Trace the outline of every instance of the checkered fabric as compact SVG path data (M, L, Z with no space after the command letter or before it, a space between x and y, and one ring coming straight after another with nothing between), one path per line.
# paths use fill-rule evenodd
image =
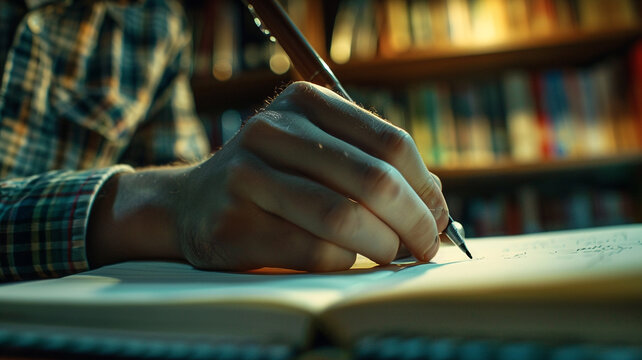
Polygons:
M87 226L92 203L101 186L115 173L132 170L130 166L157 165L181 161L196 161L207 155L209 147L203 126L195 115L193 97L189 85L190 53L190 35L182 8L177 1L106 1L0 0L0 59L4 65L0 95L0 280L14 280L60 276L89 269L84 248Z

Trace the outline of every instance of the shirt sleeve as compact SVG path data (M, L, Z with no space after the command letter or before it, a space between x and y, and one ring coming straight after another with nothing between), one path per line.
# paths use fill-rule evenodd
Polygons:
M130 166L119 165L101 169L78 171L53 171L28 177L0 181L0 280L7 281L61 276L82 271L88 270L85 241L90 209L102 185L116 173L133 171Z

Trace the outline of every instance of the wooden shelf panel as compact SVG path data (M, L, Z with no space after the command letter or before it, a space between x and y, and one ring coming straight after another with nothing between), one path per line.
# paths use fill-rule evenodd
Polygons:
M624 48L635 40L642 39L642 27L636 28L562 33L538 38L531 38L486 45L450 46L424 50L418 50L397 54L393 57L384 57L361 61L353 61L343 65L331 65L338 77L343 83L369 86L403 84L413 81L468 76L482 73L489 70L504 70L510 68L517 68L574 65L588 63Z
M630 153L579 159L563 159L529 163L522 163L508 162L479 167L446 168L442 167L428 168L444 181L453 182L488 179L487 180L505 179L511 177L545 176L555 174L601 170L608 167L642 167L642 152Z

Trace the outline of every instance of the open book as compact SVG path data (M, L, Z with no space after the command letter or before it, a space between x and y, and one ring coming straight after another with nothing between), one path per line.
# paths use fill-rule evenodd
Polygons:
M360 338L378 333L476 338L567 340L642 344L642 224L607 228L468 240L468 245L475 258L469 261L456 247L444 245L432 263L400 262L386 266L376 266L361 257L350 271L319 274L277 271L234 273L198 271L186 264L155 262L131 262L114 265L59 279L4 284L0 286L0 342L44 342L53 336L63 343L78 339L80 347L105 339L122 339L139 344L242 344L280 344L295 351L308 348L320 337L340 346L351 346Z

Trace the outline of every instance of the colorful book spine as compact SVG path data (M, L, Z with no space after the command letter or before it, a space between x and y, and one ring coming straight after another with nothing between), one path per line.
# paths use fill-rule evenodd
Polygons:
M629 91L633 113L634 122L637 126L638 144L642 145L642 41L639 41L632 49L629 57L630 59L628 68L630 75Z
M542 156L540 148L540 130L537 124L537 118L535 114L535 106L531 88L529 84L528 74L520 72L512 72L503 77L503 84L505 96L507 123L512 159L518 162L527 162L540 160Z
M535 108L536 122L540 139L539 150L542 158L546 160L554 158L555 154L554 149L554 138L552 126L551 115L547 110L544 102L547 95L544 85L543 77L537 73L533 73L530 78L533 97Z
M473 167L486 166L492 163L529 163L559 159L579 159L642 151L642 123L640 86L638 82L628 83L623 78L627 70L622 63L610 61L586 68L538 71L532 73L512 71L493 79L455 83L429 83L415 85L401 93L391 90L362 90L358 103L376 108L385 118L403 128L405 121L425 161L431 166L456 167ZM638 70L632 74L641 77Z
M554 157L559 158L565 158L570 156L575 138L569 111L569 103L567 94L564 88L563 74L561 70L554 70L543 73L543 94L544 106L552 125L552 145Z
M417 89L412 87L408 92L408 97L410 121L410 131L417 146L419 152L426 164L435 164L439 161L435 156L435 145L432 140L436 137L431 125L430 116L433 116L431 107L435 106L435 100L433 94L430 89L426 88Z

